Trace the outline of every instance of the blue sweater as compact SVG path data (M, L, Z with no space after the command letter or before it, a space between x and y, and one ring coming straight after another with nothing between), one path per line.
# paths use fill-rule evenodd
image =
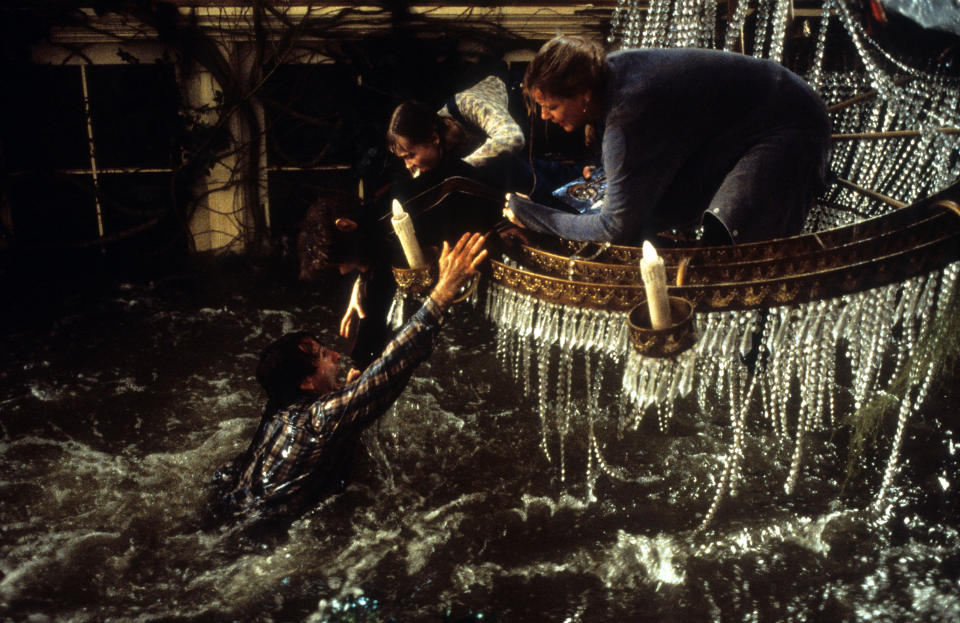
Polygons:
M571 239L634 244L663 230L698 226L703 213L709 209L723 224L736 242L742 242L798 233L808 207L824 187L829 154L829 120L822 100L803 80L777 63L732 53L697 49L647 49L616 52L607 57L609 75L603 98L603 118L597 129L602 133L602 160L607 178L606 199L598 213L568 214L521 200L510 205L519 220L532 229Z

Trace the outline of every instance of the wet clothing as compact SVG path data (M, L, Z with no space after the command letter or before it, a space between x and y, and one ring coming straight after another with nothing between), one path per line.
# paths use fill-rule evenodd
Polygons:
M829 118L821 98L800 78L775 62L727 52L695 49L647 49L616 52L607 56L608 78L603 97L603 118L597 129L602 136L602 161L607 177L606 198L598 213L568 214L518 199L510 206L517 218L529 228L569 239L634 244L665 230L697 228L706 212L724 228L734 243L747 242L796 234L801 230L807 211L825 186L829 156Z
M223 502L224 508L236 514L257 510L296 509L342 487L341 478L343 467L351 461L359 433L368 425L384 414L403 390L416 367L432 353L434 339L443 320L443 312L429 297L426 302L409 320L376 361L366 368L358 379L318 398L305 399L278 410L261 426L258 439L239 467L238 480Z

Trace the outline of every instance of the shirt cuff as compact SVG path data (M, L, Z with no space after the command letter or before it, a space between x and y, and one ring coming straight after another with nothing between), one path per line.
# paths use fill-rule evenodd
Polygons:
M434 321L438 326L442 324L445 317L445 313L435 301L428 295L421 309L423 314L428 318Z

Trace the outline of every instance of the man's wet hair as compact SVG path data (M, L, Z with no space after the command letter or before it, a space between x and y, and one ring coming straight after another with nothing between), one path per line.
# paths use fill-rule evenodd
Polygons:
M301 397L300 383L315 370L314 357L300 348L300 344L307 339L317 339L311 334L304 331L286 333L261 351L256 374L257 380L267 393L268 405L264 412L271 412L288 406Z

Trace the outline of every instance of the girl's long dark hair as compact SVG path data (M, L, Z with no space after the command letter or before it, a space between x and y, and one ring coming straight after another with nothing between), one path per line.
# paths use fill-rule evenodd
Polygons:
M434 132L440 139L441 148L445 147L444 142L445 128L444 123L436 111L424 103L414 100L406 100L396 107L389 121L386 137L388 149L396 154L398 143L401 137L414 144L422 144L432 141Z

